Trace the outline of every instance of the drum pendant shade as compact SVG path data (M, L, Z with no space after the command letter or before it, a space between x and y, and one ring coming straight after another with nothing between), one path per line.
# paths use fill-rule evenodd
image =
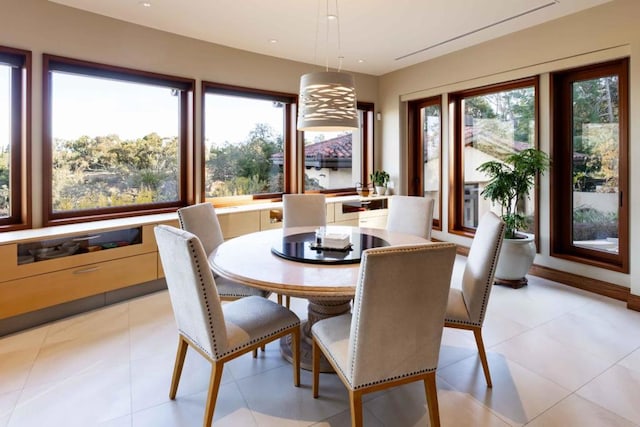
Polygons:
M297 129L303 131L331 131L354 130L359 129L359 119L357 111L357 105L354 80L353 76L347 73L341 72L324 71L305 74L301 77Z

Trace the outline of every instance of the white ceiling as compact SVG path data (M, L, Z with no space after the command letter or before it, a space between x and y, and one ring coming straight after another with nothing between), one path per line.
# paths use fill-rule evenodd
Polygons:
M262 54L325 66L328 58L330 68L338 68L337 21L326 21L327 1L330 14L336 14L336 2L339 7L338 11L343 69L375 75L380 75L411 65L604 3L612 0L341 0L269 0L148 0L150 7L145 7L142 0L49 0L57 3L149 27L206 41ZM329 43L325 42L328 27Z

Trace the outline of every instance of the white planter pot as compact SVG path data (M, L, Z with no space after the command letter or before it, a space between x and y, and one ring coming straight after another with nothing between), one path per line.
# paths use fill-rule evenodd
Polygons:
M527 280L525 276L528 272L535 258L536 250L533 235L527 235L521 234L526 237L522 239L504 239L501 249L495 275L495 283L507 285L517 288L521 287L527 284Z
M385 195L386 191L386 187L382 186L375 186L376 192L376 194L381 195Z

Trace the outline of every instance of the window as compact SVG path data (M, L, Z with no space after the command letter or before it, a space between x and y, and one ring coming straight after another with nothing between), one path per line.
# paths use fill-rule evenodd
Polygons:
M440 216L441 210L441 141L442 119L441 108L442 98L439 96L430 98L412 101L408 103L409 131L408 147L409 163L408 171L409 175L409 195L430 197L434 199L433 225L435 229L441 230Z
M187 204L187 158L189 145L192 140L193 80L52 56L44 54L44 161L45 224L49 224L168 211Z
M552 187L552 255L628 273L628 170L627 163L628 141L628 59L555 73L552 77L553 97L553 146L554 168Z
M300 188L308 192L339 193L354 193L356 185L367 182L372 163L373 131L373 104L358 103L360 118L360 129L353 132L296 132L296 111L297 95L207 82L203 82L203 148L204 152L203 197L219 206L245 203L258 199L280 200L282 193L298 192ZM303 148L297 149L296 140L300 134L305 140Z
M205 199L216 199L216 204L234 203L255 198L279 197L291 188L286 173L290 170L289 155L291 142L294 136L294 120L296 95L278 93L203 82L203 99L204 183L203 187Z
M29 227L31 222L30 202L29 198L29 170L30 129L31 63L31 52L0 46L0 231L5 231Z
M372 120L373 110L373 104L358 103L358 111L360 127L357 131L337 132L304 132L304 192L353 192L356 187L368 182L368 165L366 158L367 147L371 145L372 134L370 124Z
M501 206L491 206L481 195L488 178L475 169L486 161L503 159L510 154L536 146L537 122L537 93L538 79L534 77L492 86L474 89L451 95L454 112L455 134L453 166L454 170L454 182L453 195L450 199L450 231L455 233L472 234L483 214L490 210L501 215ZM525 201L524 211L530 225L528 229L519 231L534 233L537 222L535 215L536 195L533 191L529 200Z

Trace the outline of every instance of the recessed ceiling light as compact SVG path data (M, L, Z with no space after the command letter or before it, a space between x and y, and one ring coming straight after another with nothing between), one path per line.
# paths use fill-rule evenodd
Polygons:
M366 61L363 59L358 59L358 63L363 63Z
M276 39L269 39L269 43L274 44L278 43L278 40Z
M138 4L143 7L149 8L152 5L150 1L140 1Z
M327 17L328 20L337 20L337 15L332 14L328 14Z

